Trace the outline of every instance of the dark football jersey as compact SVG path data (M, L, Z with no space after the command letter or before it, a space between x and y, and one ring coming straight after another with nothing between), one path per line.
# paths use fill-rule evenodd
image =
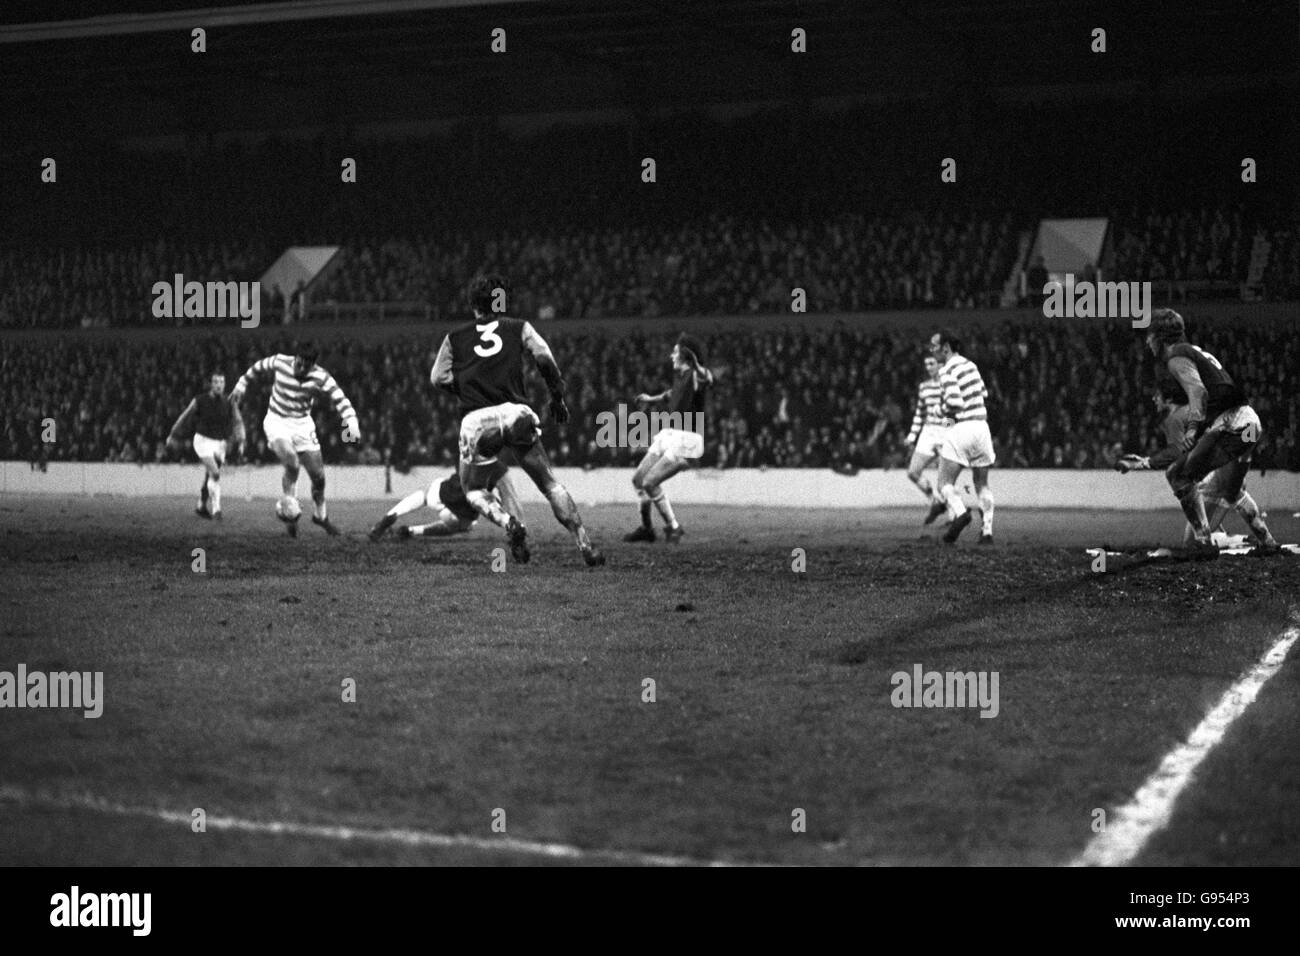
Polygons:
M703 412L705 391L708 386L704 380L697 381L695 371L687 370L677 374L673 383L668 402L668 411L672 413L693 414Z
M453 330L448 336L451 348L453 376L459 390L459 401L461 414L503 403L528 404L528 394L525 386L523 360L524 353L523 332L527 323L523 320L504 316L466 323Z
M1197 346L1186 343L1179 343L1169 347L1168 358L1183 357L1194 363L1207 392L1206 422L1210 422L1224 411L1246 404L1247 399L1243 391L1233 380L1215 357Z
M477 519L478 513L468 501L458 475L454 475L442 481L439 487L439 498L442 504L446 507L458 518L465 520L472 520Z
M231 405L227 398L204 392L195 398L195 433L213 440L225 440L230 436L233 412Z

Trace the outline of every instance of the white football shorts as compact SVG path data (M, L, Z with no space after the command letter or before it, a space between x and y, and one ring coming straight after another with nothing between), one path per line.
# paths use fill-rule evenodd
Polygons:
M319 452L320 448L313 419L309 415L298 418L286 418L269 411L263 421L263 429L269 445L281 439L289 442L294 452Z
M986 420L968 420L957 422L949 428L942 442L941 455L943 459L955 462L969 468L991 467L996 461L990 430Z
M477 466L495 463L498 452L486 455L480 451L479 445L485 434L505 435L515 429L521 420L531 421L534 433L539 436L541 429L539 417L529 406L517 403L505 403L468 412L462 420L460 431L460 459L464 465Z
M690 459L702 457L704 450L704 439L700 433L676 429L667 428L659 431L654 438L646 454L657 454L667 457L679 459Z
M201 459L212 458L219 464L223 464L227 449L227 442L223 440L210 438L196 433L193 438L192 445L197 456Z
M928 458L932 458L941 454L943 444L950 427L932 424L923 426L914 449L914 454L920 454Z
M1258 415L1250 405L1242 405L1221 413L1212 421L1207 431L1220 431L1237 434L1252 426L1256 437L1263 429Z

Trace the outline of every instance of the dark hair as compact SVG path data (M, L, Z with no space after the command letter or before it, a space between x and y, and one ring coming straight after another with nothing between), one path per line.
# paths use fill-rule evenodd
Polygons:
M695 356L698 362L702 365L706 364L703 347L699 340L687 333L683 332L677 338L676 345L683 349L691 351Z
M510 293L508 280L502 275L495 273L487 273L475 276L471 281L468 288L468 297L473 308L485 313L491 312L496 290L500 289L504 291L508 304Z
M1185 323L1183 317L1173 309L1164 308L1155 310L1151 313L1150 331L1160 343L1175 343L1185 340L1186 336Z
M962 354L962 343L960 339L956 337L952 331L944 328L940 328L935 331L934 335L938 335L939 345L948 345L955 354Z

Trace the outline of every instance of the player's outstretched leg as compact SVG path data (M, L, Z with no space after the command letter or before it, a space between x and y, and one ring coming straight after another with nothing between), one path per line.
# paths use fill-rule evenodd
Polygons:
M949 525L943 537L943 541L948 544L955 544L962 531L971 523L972 517L954 486L963 466L957 462L941 457L938 476L939 492L946 505L946 509L950 517Z
M331 536L338 536L341 532L329 519L325 494L326 480L322 455L318 452L305 452L301 455L303 464L309 475L314 510L311 522L321 527Z
M1257 543L1257 552L1263 554L1279 553L1282 548L1273 537L1255 500L1243 487L1249 467L1248 457L1240 457L1216 470L1206 484L1213 486L1211 490L1219 496L1219 506L1216 510L1216 516L1221 520L1220 509L1224 512L1230 508L1236 510L1248 526Z
M946 511L946 504L938 494L936 489L924 475L924 470L935 457L921 452L914 452L908 467L907 476L918 489L923 493L930 504L930 508L924 521L925 526L931 524Z
M300 470L300 460L290 441L281 438L272 442L272 449L283 465L282 484L282 493L286 496L296 496L296 488ZM285 523L287 531L290 537L296 537L298 517L279 519Z
M488 490L481 488L472 488L472 480L466 484L465 496L474 510L506 531L508 541L510 545L512 558L519 563L528 563L531 555L527 540L527 530L523 523L515 516L506 511Z
M406 538L420 536L430 536L439 537L468 533L474 525L474 520L459 517L446 508L443 508L435 521L427 524L405 526L399 530L399 537Z
M1247 524L1256 538L1260 550L1267 553L1280 552L1281 547L1272 535L1256 502L1248 492L1242 491L1234 507L1237 512Z
M583 524L576 505L567 490L555 480L549 460L542 445L538 442L532 445L520 458L520 465L550 502L557 519L572 535L588 567L605 565L605 558L602 552L594 546Z
M381 538L400 516L417 510L425 506L434 507L430 497L438 482L428 489L410 493L389 510L372 528L369 533L369 539L373 542L378 542Z

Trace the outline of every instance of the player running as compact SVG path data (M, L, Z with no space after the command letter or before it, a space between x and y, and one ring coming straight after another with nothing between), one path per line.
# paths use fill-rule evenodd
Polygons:
M165 443L170 448L179 452L184 434L193 431L192 447L205 469L196 514L206 519L222 520L220 481L221 468L225 463L228 440L232 446L232 458L238 458L245 438L245 426L236 404L225 397L225 375L215 372L210 379L208 391L195 396L173 425Z
M932 505L923 523L929 525L945 512L947 506L923 473L940 455L943 441L953 422L943 414L942 392L939 379L939 360L926 348L924 356L925 377L919 384L913 420L905 444L913 449L906 474Z
M1219 551L1212 542L1200 482L1213 471L1223 469L1220 491L1224 499L1235 506L1240 500L1246 474L1262 431L1260 419L1248 403L1245 394L1214 356L1187 341L1183 317L1172 309L1154 310L1145 342L1162 370L1167 372L1180 384L1188 399L1188 412L1178 447L1178 454L1165 474L1194 532L1189 550L1199 557L1216 557ZM1257 520L1250 522L1263 554L1280 550L1256 508Z
M443 340L431 372L431 382L458 397L461 414L459 474L467 499L477 512L505 530L514 559L524 564L530 557L526 529L517 512L509 512L489 494L500 468L499 456L507 449L549 502L558 521L570 531L588 567L604 565L605 557L591 542L572 497L556 479L541 440L541 424L536 412L527 404L523 365L525 353L532 356L550 393L550 416L561 425L570 418L564 399L565 384L550 348L528 321L503 315L508 287L505 278L492 274L475 277L468 288L475 319L452 330Z
M698 427L702 419L705 392L713 383L713 373L702 363L703 348L695 337L682 333L677 339L670 356L675 376L671 389L653 395L645 393L637 395L635 401L642 407L667 401L670 421L683 423L686 428L661 428L631 478L639 501L641 526L623 537L626 542L655 542L656 534L652 524L651 507L658 511L664 523L665 541L679 543L684 532L662 487L663 483L678 473L691 467L690 460L703 455L704 441L702 433L690 429L692 425Z
M1149 457L1138 454L1125 454L1114 466L1121 474L1140 470L1165 469L1178 458L1190 411L1185 395L1176 382L1167 381L1154 391L1153 402L1160 418L1160 428L1166 444L1162 449ZM1245 489L1243 481L1239 496L1234 502L1226 495L1233 478L1233 470L1230 463L1210 473L1201 483L1201 492L1206 503L1214 505L1214 512L1208 521L1211 535L1219 528L1229 509L1235 509L1246 523L1262 548L1276 551L1279 547L1262 519L1262 513L1253 498ZM1189 521L1185 527L1183 546L1188 547L1194 539L1194 530Z
M943 537L944 543L953 544L973 519L955 488L955 482L964 468L970 469L982 513L982 531L978 543L990 546L993 542L994 499L988 484L988 469L994 464L995 458L985 403L988 392L977 366L961 354L961 343L950 331L942 330L931 336L931 352L940 362L939 377L943 414L955 420L942 441L938 478L939 492L950 518L949 526Z
M328 396L344 424L344 441L356 442L360 436L357 415L351 403L332 376L317 364L318 353L314 345L296 349L297 355L278 354L260 359L246 371L231 391L230 400L238 405L248 385L258 380L271 379L273 386L263 427L267 440L283 466L282 489L285 496L295 496L300 464L308 471L314 508L312 521L333 537L341 533L329 520L325 496L326 480L323 461L311 411L313 400L320 395ZM298 516L291 518L282 517L290 536L296 536Z
M449 477L434 480L425 491L412 492L387 512L368 534L372 542L378 542L399 517L425 507L435 510L437 514L436 520L429 524L401 526L397 531L399 538L406 539L415 536L443 536L466 533L472 529L479 514L468 501L458 473L453 472ZM498 458L498 474L489 480L488 489L508 513L517 514L519 509L507 476L507 465Z

